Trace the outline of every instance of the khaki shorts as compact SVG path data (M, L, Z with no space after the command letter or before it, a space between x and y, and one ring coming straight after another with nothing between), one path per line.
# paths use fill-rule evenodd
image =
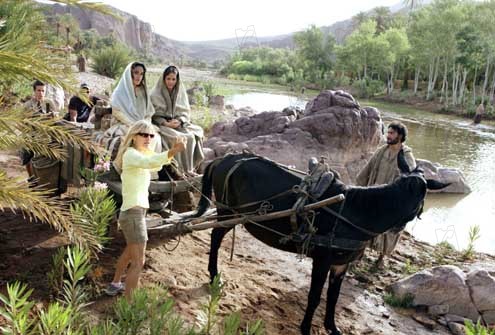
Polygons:
M119 217L119 225L122 230L125 237L127 243L145 243L148 239L146 223L145 219L146 211L144 208L136 207L125 211L121 211Z

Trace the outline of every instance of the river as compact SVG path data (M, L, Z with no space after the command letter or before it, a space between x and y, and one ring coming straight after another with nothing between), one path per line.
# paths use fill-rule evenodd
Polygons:
M481 237L475 243L475 250L495 254L495 123L484 123L478 126L473 126L470 120L427 112L392 104L370 101L362 101L361 105L371 105L380 109L385 123L398 118L407 125L409 132L407 143L413 150L415 157L437 162L444 166L457 168L462 171L469 185L472 189L472 193L465 195L441 194L428 194L422 218L409 223L406 229L419 239L435 244L445 240L461 251L467 246L469 229L474 225L480 225ZM281 94L259 93L245 93L226 97L226 104L232 104L237 108L249 106L258 111L273 110L281 110L288 106L298 106L304 108L306 99Z

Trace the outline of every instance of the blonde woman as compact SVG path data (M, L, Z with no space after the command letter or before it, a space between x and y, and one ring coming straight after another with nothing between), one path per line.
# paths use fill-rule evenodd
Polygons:
M149 208L148 189L150 184L151 172L160 170L163 165L169 164L175 154L183 151L185 147L183 140L178 139L169 150L161 153L156 153L151 149L156 136L155 127L149 121L141 120L131 126L123 140L114 163L115 168L121 173L123 202L120 210L119 225L123 232L127 244L117 263L114 278L105 291L109 295L115 295L125 290L126 299L130 300L133 291L138 285L140 274L144 265L146 243L148 239L145 219L146 209ZM124 286L120 279L129 265Z

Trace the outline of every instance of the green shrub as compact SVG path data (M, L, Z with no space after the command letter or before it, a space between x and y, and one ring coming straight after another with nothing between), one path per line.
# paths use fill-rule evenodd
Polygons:
M356 93L360 98L369 98L380 93L383 93L385 89L385 86L383 82L378 80L367 80L364 79L360 80L356 80L352 85L352 87Z
M129 50L124 46L120 44L116 44L116 45L105 47L95 53L93 57L93 62L92 66L93 70L97 73L111 78L115 78L121 74L125 68L127 64L131 61L131 55Z
M490 330L484 326L480 323L479 319L475 325L471 320L467 320L465 321L466 331L466 335L495 335L495 329Z
M102 249L104 244L108 241L107 232L110 223L116 210L116 204L107 189L105 184L96 183L95 187L87 187L81 190L78 201L74 202L70 207L70 211L74 218L72 234L78 234L84 231L91 239L86 240L84 247L91 251L94 258Z
M394 296L392 293L387 293L384 297L384 302L393 307L406 308L410 308L413 306L414 296L410 294L407 294L401 297Z
M463 250L462 257L464 260L468 260L474 258L475 248L474 246L476 241L481 237L480 232L480 226L478 225L474 225L470 227L469 231L468 244L465 250Z

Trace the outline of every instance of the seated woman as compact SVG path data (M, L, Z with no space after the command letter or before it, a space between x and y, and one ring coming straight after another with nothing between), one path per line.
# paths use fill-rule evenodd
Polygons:
M137 62L133 62L128 65L124 71L120 80L111 97L112 115L112 126L102 134L96 137L96 141L107 149L112 158L115 158L121 139L127 132L130 126L138 121L144 120L151 121L154 111L147 92L145 75L146 69L144 64Z
M186 91L184 86L181 82L178 69L174 66L168 66L151 92L151 101L155 110L152 120L155 125L159 126L159 130L162 140L162 150L168 150L175 141L176 138L185 137L187 141L186 149L175 156L179 166L183 173L192 176L197 175L195 171L204 158L202 142L204 133L202 127L190 123L190 108Z

